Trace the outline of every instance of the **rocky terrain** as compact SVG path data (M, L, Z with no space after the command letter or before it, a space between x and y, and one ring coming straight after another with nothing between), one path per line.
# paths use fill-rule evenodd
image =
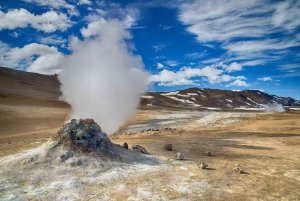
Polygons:
M47 76L0 68L0 200L299 200L300 162L300 111L296 100L269 95L260 91L227 91L194 88L173 92L150 92L141 96L141 105L137 113L122 126L114 135L108 136L101 129L101 122L95 122L91 119L69 120L70 106L57 99L60 95L59 84L55 76ZM283 113L264 113L261 108L264 103L277 102L287 106Z

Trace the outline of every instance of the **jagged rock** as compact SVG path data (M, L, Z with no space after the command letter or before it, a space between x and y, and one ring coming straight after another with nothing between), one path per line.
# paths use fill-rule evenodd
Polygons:
M211 152L209 151L205 151L205 155L207 156L211 156Z
M126 149L128 149L128 144L125 142L124 141L123 147Z
M240 174L244 173L243 172L243 170L240 165L238 165L235 167L235 171Z
M172 144L165 144L164 147L165 150L171 151L172 149Z
M64 124L64 125L52 139L58 141L58 143L68 147L73 150L79 150L84 152L88 152L96 150L109 150L112 145L113 145L106 133L102 132L101 127L92 119L81 119L79 120L73 119L68 123ZM66 156L62 156L62 160L64 160Z
M175 156L175 159L179 160L183 160L184 158L183 154L179 153L178 152Z
M145 148L139 145L133 145L132 148L132 150L140 153L147 154L148 153Z
M201 162L197 164L198 167L202 169L206 169L208 166L206 163L202 162Z

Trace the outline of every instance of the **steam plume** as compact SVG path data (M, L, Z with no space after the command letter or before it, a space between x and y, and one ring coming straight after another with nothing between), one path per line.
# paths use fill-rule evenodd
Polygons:
M72 111L71 118L93 118L101 126L103 131L112 134L134 113L139 101L139 95L143 93L147 90L148 77L148 73L144 70L144 66L140 55L134 55L127 45L125 40L131 37L119 20L111 20L106 22L101 29L98 36L84 41L77 41L78 44L74 47L73 53L65 59L62 65L63 69L59 77L64 100L68 102L72 107Z
M284 107L280 104L276 103L270 103L264 106L264 111L268 113L283 112L285 111Z

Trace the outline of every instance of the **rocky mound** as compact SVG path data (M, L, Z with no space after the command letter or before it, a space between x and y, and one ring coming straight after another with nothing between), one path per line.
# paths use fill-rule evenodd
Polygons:
M52 139L55 141L58 141L58 144L63 145L73 150L78 150L83 152L102 151L109 151L113 148L113 144L110 140L106 133L102 132L101 127L92 119L79 119L81 120L72 119L71 122L65 124Z

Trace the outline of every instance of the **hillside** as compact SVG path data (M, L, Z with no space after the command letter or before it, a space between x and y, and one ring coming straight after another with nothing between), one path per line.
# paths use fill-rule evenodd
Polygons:
M0 67L0 143L8 143L16 139L20 140L24 139L34 139L37 135L47 137L51 136L49 129L56 131L67 118L70 111L70 106L64 102L58 100L58 98L61 94L59 87L60 83L58 81L56 76L50 76L33 73L24 72L2 67Z
M207 108L211 107L216 108L259 108L266 104L271 103L276 103L281 104L284 106L300 106L300 102L292 98L288 97L280 97L275 95L271 95L261 91L257 90L245 90L239 91L225 90L201 88L191 88L172 92L149 92L142 96L142 100L141 102L143 106L149 106L153 105L155 106L178 107L203 108Z

